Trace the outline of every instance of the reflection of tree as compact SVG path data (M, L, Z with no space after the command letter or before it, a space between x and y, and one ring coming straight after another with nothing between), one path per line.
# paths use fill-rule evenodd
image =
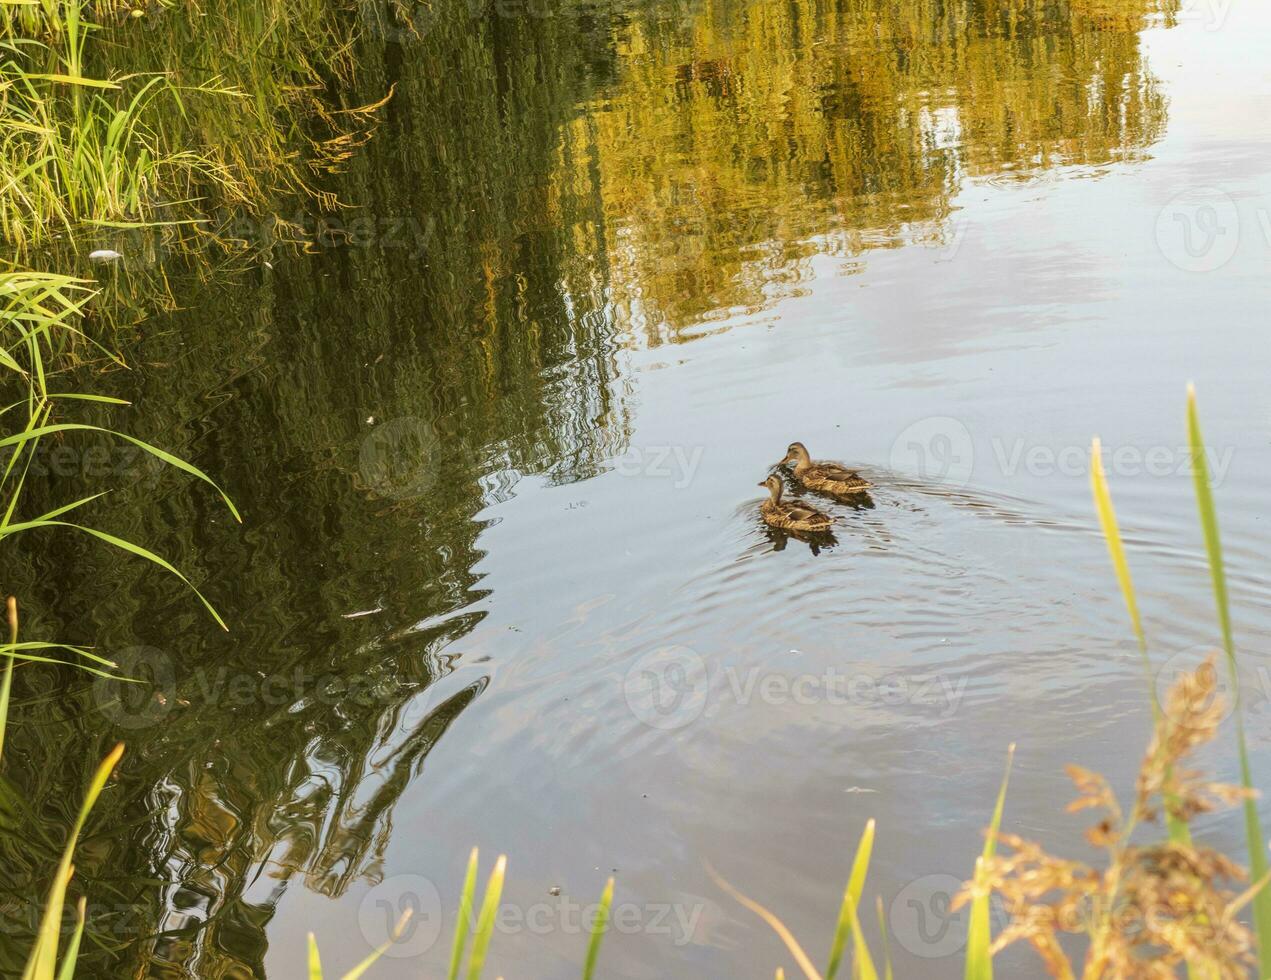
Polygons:
M562 184L591 180L608 218L603 244L622 318L653 342L724 311L760 308L801 277L800 260L816 252L850 254L869 248L938 238L962 181L1064 165L1100 165L1136 152L1160 137L1166 107L1139 49L1136 31L1158 7L1150 0L1085 0L1070 4L981 0L968 4L839 0L827 6L796 0L761 0L741 6L710 5L683 24L635 19L619 36L617 79L569 131L576 169L561 174Z
M78 676L28 672L19 681L6 759L13 797L32 800L32 838L0 841L0 892L29 908L79 795L81 775L118 736L130 743L120 778L101 801L80 854L76 885L90 896L90 929L111 951L85 951L101 975L262 976L267 923L293 883L338 897L357 879L376 877L402 790L423 771L428 754L489 680L479 664L465 664L462 640L480 619L480 513L530 473L563 483L593 475L626 445L628 425L611 340L588 306L565 298L560 282L589 283L593 270L578 253L574 229L596 219L585 199L560 195L549 178L578 80L560 20L530 19L474 27L467 19L434 27L423 48L368 48L362 75L367 91L398 87L384 135L348 164L341 197L361 205L371 232L358 242L296 258L273 255L273 268L220 287L174 278L183 311L148 325L146 341L128 354L136 374L114 373L93 383L136 402L133 430L196 461L229 487L247 522L231 528L204 495L177 480L129 481L95 511L94 520L177 557L232 623L224 636L173 583L72 538L47 537L7 583L29 602L32 633L85 639L107 651L146 643L171 657L174 679L155 726L119 732L95 708L93 688ZM418 418L435 437L423 480L407 494L381 493L363 471L361 448L376 426ZM26 946L20 922L0 936L0 971L13 973ZM337 690L357 686L369 698L322 694L317 679ZM63 480L48 491L60 503L71 490Z

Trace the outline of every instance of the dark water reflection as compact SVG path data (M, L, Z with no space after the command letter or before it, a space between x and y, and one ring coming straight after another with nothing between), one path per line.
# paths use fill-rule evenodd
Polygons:
M547 925L510 925L495 938L490 976L576 976L586 943L566 902L592 902L613 868L635 924L606 941L607 972L628 977L770 975L781 948L710 882L703 858L776 910L814 950L824 951L854 841L867 817L880 820L872 887L885 901L900 975L957 976L961 960L938 894L968 871L1009 740L1021 743L1008 820L1014 829L1077 846L1059 768L1073 759L1127 778L1146 736L1146 704L1080 471L1064 464L1099 429L1109 446L1176 447L1183 380L1201 382L1213 444L1236 455L1223 494L1243 636L1251 644L1271 627L1257 495L1267 473L1266 400L1246 323L1268 298L1257 253L1192 280L1153 230L1161 206L1180 189L1217 181L1243 201L1258 191L1251 126L1210 120L1212 63L1227 53L1252 107L1268 94L1244 39L1267 37L1257 14L1243 33L1168 28L1177 12L1131 3L645 4L517 17L445 4L390 43L374 30L360 46L362 101L396 86L379 136L346 166L341 196L360 210L330 217L314 255L270 254L240 279L214 286L171 272L182 311L150 322L102 387L134 400L131 427L217 475L247 516L241 528L204 491L120 457L118 487L93 519L177 559L232 624L224 635L173 581L75 538L48 538L10 573L35 635L96 644L151 682L131 688L24 670L7 755L3 818L32 832L5 840L6 974L92 762L120 737L130 750L79 854L100 976L300 976L305 931L322 938L330 969L351 967L383 933L386 914L414 894L430 915L379 976L437 974L468 847L512 856L507 903ZM1214 640L1186 477L1165 461L1160 477L1113 472L1163 659ZM774 540L755 520L756 482L793 437L862 468L876 485L871 508L844 509L831 548ZM1181 137L1168 136L1165 90L1184 113Z

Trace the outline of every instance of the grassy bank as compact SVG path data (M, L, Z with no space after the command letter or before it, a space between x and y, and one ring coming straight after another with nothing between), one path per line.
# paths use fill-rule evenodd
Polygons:
M304 0L229 1L211 13L195 3L140 4L77 1L0 6L0 107L4 120L0 146L0 232L17 264L67 263L95 248L108 248L148 265L164 254L204 255L210 247L233 251L247 244L234 234L235 219L267 220L284 200L305 199L329 209L337 204L322 184L323 173L338 168L370 134L379 104L346 107L331 100L329 91L347 91L353 68L348 51L357 26L350 8ZM278 237L287 238L287 228L270 221Z

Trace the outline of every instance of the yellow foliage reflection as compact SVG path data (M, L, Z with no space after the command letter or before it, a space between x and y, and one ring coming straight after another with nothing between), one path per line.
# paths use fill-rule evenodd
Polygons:
M865 0L765 0L737 6L708 2L681 17L634 17L618 38L616 77L572 124L561 156L562 185L603 201L604 229L597 233L621 324L654 344L700 334L703 323L740 311L760 310L807 275L805 258L816 253L850 256L871 248L944 240L955 197L968 180L1026 178L1048 167L1098 167L1138 155L1163 133L1167 105L1141 54L1137 31L1150 22L1169 23L1173 11L1155 0L968 0L964 2Z

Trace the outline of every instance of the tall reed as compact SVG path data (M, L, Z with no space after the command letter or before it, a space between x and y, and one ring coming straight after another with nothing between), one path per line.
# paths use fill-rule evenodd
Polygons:
M1101 529L1105 539L1119 587L1126 605L1142 662L1154 723L1160 723L1160 706L1145 633L1139 611L1137 598L1102 459L1101 441L1097 437L1092 440L1090 471L1092 492ZM1167 821L1171 839L1183 843L1190 841L1190 831L1186 823L1178 818L1174 809L1167 809Z
M1194 386L1189 385L1187 395L1187 424L1193 476L1225 658L1231 684L1241 782L1247 794L1243 802L1250 869L1255 880L1264 881L1268 874L1267 846L1260 827L1245 732L1242 701L1219 528L1207 467L1204 442L1200 428ZM1261 976L1271 977L1271 892L1263 888L1253 899L1253 910Z

